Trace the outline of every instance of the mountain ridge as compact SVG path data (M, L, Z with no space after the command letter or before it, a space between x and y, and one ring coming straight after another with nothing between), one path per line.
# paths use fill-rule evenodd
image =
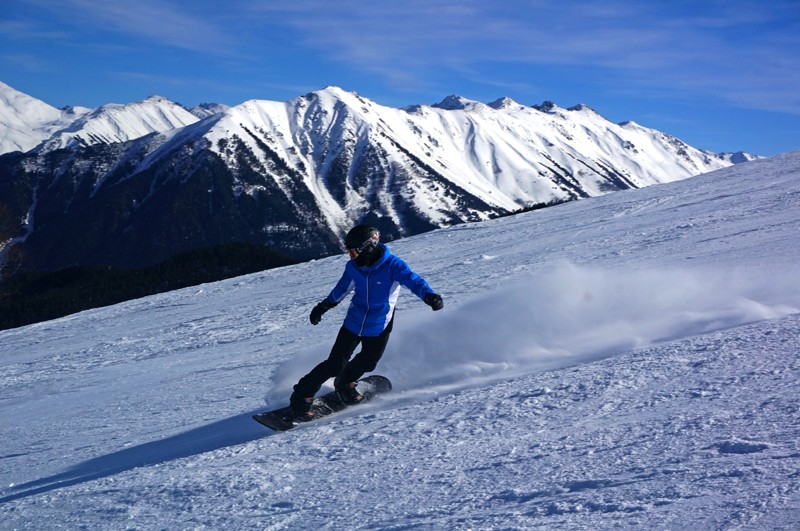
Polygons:
M28 151L91 110L84 107L66 107L62 109L58 109L42 101L16 90L0 81L0 154L16 151Z
M613 124L584 104L566 110L549 101L529 108L505 97L488 105L452 95L439 104L392 109L338 87L328 87L282 102L254 99L232 107L206 105L204 119L159 95L127 105L106 105L84 114L28 152L0 156L0 195L6 221L0 225L0 254L5 260L15 247L33 270L47 270L74 265L111 265L119 267L142 267L162 261L175 253L236 241L265 244L302 260L340 252L343 233L356 222L376 224L389 240L459 223L482 220L528 208L678 180L733 164L731 158L696 149L669 135L633 123Z
M199 118L180 105L161 96L153 95L140 102L135 102L122 105L118 104L106 104L79 117L68 126L58 131L35 149L51 151L56 149L71 148L90 145L120 143L137 139L152 133L165 132L195 123Z

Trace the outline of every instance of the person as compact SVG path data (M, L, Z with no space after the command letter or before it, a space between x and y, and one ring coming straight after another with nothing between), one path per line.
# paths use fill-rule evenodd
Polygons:
M334 387L339 398L346 404L355 404L364 398L356 389L356 383L362 375L375 369L386 348L393 325L395 308L401 286L408 288L435 311L443 309L443 298L434 292L425 280L411 269L403 260L396 256L381 242L379 230L369 225L357 225L346 234L345 244L350 257L342 276L329 295L313 308L309 316L311 324L317 325L325 313L335 307L352 291L353 296L347 313L328 358L316 366L293 387L290 404L294 416L301 421L312 420L311 404L314 396L328 378L335 378ZM359 343L362 349L354 358L350 359Z

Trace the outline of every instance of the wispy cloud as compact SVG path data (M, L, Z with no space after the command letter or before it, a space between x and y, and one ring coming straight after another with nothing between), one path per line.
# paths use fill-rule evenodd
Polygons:
M39 0L30 0L44 9L51 10L59 15L67 24L72 23L93 31L100 29L123 33L133 37L149 39L157 43L197 52L224 53L233 46L233 38L219 27L210 16L201 14L189 5L182 8L173 3L156 0L119 1L65 0L54 2Z
M19 19L6 19L0 21L0 33L7 38L26 40L48 39L61 38L67 34L64 31L56 30L45 30L41 28L35 23L29 20Z
M15 53L1 55L3 61L5 61L17 68L30 72L34 72L45 73L54 71L51 67L40 59L39 56L33 54Z
M290 8L252 7L282 19L300 32L306 44L336 61L385 78L389 82L400 79L407 83L420 83L436 69L475 71L476 65L504 62L525 65L564 65L606 69L621 82L670 87L674 90L699 91L707 97L719 97L739 105L800 113L800 87L795 72L800 71L800 33L796 1L714 0L700 4L667 3L657 4L621 0L566 2L548 0L492 2L474 0L413 0L391 4L366 0L327 1L317 0L294 0Z
M165 75L157 75L145 72L135 71L115 71L110 74L116 78L128 81L144 82L149 85L161 87L180 88L191 87L195 88L200 87L204 93L208 92L220 94L229 94L238 95L244 92L272 91L287 92L294 95L307 93L320 87L314 86L307 86L288 83L283 84L258 81L254 87L252 82L244 83L235 79L231 79L227 81L214 78L198 77L188 77L182 74L173 76ZM193 102L181 102L185 103L195 103Z
M289 2L265 2L261 0L230 0L223 5L209 0L103 0L17 0L27 15L0 21L0 30L19 44L14 53L30 53L30 41L38 35L42 42L56 41L63 48L93 51L107 59L122 51L134 59L145 42L166 50L171 61L192 66L180 74L186 79L201 78L199 63L214 63L216 78L226 75L254 83L314 83L316 79L333 77L326 68L338 65L346 73L371 78L367 81L393 91L436 93L457 89L459 80L471 86L480 83L495 95L524 92L524 86L546 86L546 80L537 78L538 72L570 71L580 86L581 71L594 86L612 93L622 90L698 102L715 98L743 108L775 110L800 114L800 16L796 0L708 0L704 2L642 2L638 0L505 0L491 3L484 0L408 0L401 2L366 0L293 0ZM323 71L319 76L293 74L292 64L313 65ZM34 23L39 12L50 14L50 23Z

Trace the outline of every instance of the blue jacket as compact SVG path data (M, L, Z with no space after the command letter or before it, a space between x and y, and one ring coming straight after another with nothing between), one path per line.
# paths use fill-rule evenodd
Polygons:
M339 304L351 291L355 291L343 325L349 330L359 336L375 337L382 333L392 318L399 294L399 289L402 284L423 300L428 293L434 293L425 280L417 274L401 259L391 254L386 245L380 244L384 255L372 266L358 267L352 260L348 262L341 278L328 296L326 301Z

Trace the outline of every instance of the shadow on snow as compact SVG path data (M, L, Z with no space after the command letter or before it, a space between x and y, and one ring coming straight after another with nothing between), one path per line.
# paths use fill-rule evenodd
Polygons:
M245 443L268 436L272 433L252 420L252 415L263 410L258 410L239 415L196 428L170 437L128 448L88 460L58 474L14 486L8 489L13 493L0 497L0 504L107 477L136 468L160 464L220 449Z

